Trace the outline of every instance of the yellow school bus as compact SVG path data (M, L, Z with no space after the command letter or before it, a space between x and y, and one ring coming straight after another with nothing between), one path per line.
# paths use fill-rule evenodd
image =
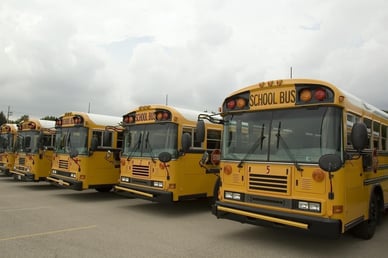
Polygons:
M110 191L118 181L120 170L120 163L119 156L121 148L122 140L121 134L116 131L107 130L105 126L112 125L118 125L121 121L121 117L116 117L104 115L79 112L68 112L58 118L55 125L56 134L53 161L50 175L47 178L48 182L61 187L76 190L95 189L100 192Z
M14 167L10 172L13 176L15 180L24 181L44 181L51 171L51 167L53 154L53 150L55 135L55 122L53 121L29 118L25 120L18 125L18 132L15 150L16 153Z
M259 83L241 89L228 96L222 104L221 120L215 120L224 126L221 152L220 171L221 184L219 190L218 199L212 209L213 214L218 217L250 224L292 228L327 236L338 237L348 231L361 238L368 239L372 237L384 211L388 206L388 143L387 138L388 114L331 84L323 81L306 79L287 79ZM215 119L206 115L199 116L198 131L200 141L203 119Z
M221 126L208 123L205 128L206 136L202 144L196 140L196 134L195 130L197 117L200 112L163 105L149 105L139 107L123 116L124 138L124 143L121 161L120 183L114 188L119 192L130 196L163 203L170 203L188 199L205 198L211 198L214 194L214 190L217 180L219 171L218 166L221 135ZM204 152L211 154L218 153L218 157L213 158L213 163L201 161L201 157Z
M10 176L10 169L12 169L14 164L15 158L15 148L14 150L17 134L17 125L15 124L6 123L6 124L1 125L0 140L0 172L1 172L5 175Z

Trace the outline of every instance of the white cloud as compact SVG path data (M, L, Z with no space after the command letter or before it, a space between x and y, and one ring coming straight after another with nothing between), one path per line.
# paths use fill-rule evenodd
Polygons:
M384 27L388 22L388 4L381 0L327 1L309 0L241 1L201 0L178 1L136 0L94 1L90 0L53 2L46 0L27 1L3 0L0 4L0 96L0 110L6 110L9 104L17 117L29 113L33 116L59 115L70 110L86 111L90 102L92 112L98 113L120 115L139 105L154 103L165 103L167 95L169 104L202 110L216 110L223 100L231 91L260 81L289 77L291 65L294 77L306 77L322 79L339 85L383 109L388 109L384 96L385 70L388 60L388 34Z

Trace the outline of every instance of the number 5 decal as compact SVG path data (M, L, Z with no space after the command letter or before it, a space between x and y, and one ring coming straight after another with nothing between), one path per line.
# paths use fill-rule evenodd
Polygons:
M270 172L270 165L267 165L266 168L266 174L269 174Z

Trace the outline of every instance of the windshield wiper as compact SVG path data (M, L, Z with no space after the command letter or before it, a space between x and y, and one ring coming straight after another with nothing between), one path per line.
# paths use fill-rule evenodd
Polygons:
M251 147L240 162L239 163L237 167L241 168L243 163L250 154L252 154L260 145L260 148L262 151L263 141L265 139L264 132L264 123L262 126L261 134L260 136Z
M140 134L135 147L132 151L128 156L127 161L129 161L132 156L136 150L137 151L140 147L141 143L142 133L140 133Z
M292 161L294 165L298 171L302 172L303 170L298 163L295 157L290 150L286 142L282 136L281 136L280 132L281 126L281 122L279 121L278 127L278 131L276 135L277 137L277 150L279 147L279 142L281 142L282 143L286 153L288 156Z
M145 148L143 149L147 150L148 146L150 150L150 156L153 163L156 163L156 161L154 160L152 148L149 141L149 131L148 131L146 136L145 143Z
M67 136L67 140L66 144L67 150L65 150L66 153L70 153L71 151L72 146L71 145L71 133L70 130Z

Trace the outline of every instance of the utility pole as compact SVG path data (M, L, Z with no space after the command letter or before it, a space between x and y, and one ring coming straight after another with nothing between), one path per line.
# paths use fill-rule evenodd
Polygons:
M293 75L292 66L290 68L290 77L292 80Z
M12 115L12 110L11 112L10 107L8 104L7 115L7 123L9 123L9 116Z

